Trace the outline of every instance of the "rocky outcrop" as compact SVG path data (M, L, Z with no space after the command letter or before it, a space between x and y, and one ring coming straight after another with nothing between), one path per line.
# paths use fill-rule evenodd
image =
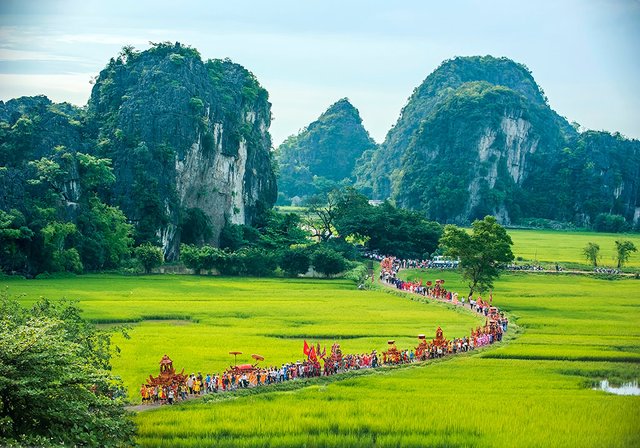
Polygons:
M364 152L373 149L377 146L364 127L358 110L351 104L347 98L343 98L332 105L317 119L295 136L291 136L278 147L276 154L279 167L279 177L278 181L281 203L286 203L295 197L304 197L344 184L352 184L355 179L353 172L356 162Z
M639 159L640 142L625 139L618 134L590 132L580 133L548 106L544 94L525 67L507 59L488 57L455 58L446 61L415 90L397 122L378 149L365 153L356 169L358 187L372 198L390 198L402 206L422 211L431 219L463 225L491 213L506 224L529 218L543 218L589 225L599 213L621 214L631 223L637 223Z
M271 157L271 139L268 132L271 116L267 93L248 70L228 60L214 60L202 61L197 51L179 44L163 43L141 53L126 48L118 58L112 59L97 79L88 106L88 114L93 123L96 145L100 154L112 159L117 180L113 192L114 200L135 224L139 241L155 239L161 242L168 260L177 257L187 211L198 210L206 219L206 228L196 237L202 242L217 244L224 223L251 224L259 208L270 207L276 200L276 183Z

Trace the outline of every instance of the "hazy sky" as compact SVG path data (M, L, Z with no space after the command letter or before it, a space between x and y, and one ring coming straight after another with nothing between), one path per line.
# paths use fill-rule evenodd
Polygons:
M534 0L527 2L509 0L421 1L240 1L26 0L0 0L0 100L26 95L45 94L55 101L67 101L84 106L91 90L89 82L125 44L146 50L149 41L179 41L197 48L204 59L228 57L250 69L269 92L275 119L270 130L276 145L315 119L332 103L345 96L360 110L365 126L378 142L382 141L415 87L444 60L459 55L483 55L506 56L529 66L556 111L587 128L618 131L630 137L640 138L640 0Z

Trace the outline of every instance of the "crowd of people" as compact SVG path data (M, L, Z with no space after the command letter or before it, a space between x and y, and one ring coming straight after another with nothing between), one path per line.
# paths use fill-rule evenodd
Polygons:
M177 381L171 381L169 385L156 385L142 384L140 391L143 403L173 404L177 401L185 400L207 394L233 391L246 388L260 387L307 378L333 375L349 371L374 368L385 365L405 364L462 353L500 341L508 328L508 319L497 307L492 306L492 295L488 302L479 296L458 299L458 294L446 290L443 279L425 283L404 281L398 278L399 269L413 267L420 264L415 260L403 260L393 257L380 257L380 281L401 290L465 307L486 317L485 325L472 329L470 335L447 340L438 326L436 338L429 342L423 335L419 335L419 345L414 348L398 350L395 345L395 341L389 341L389 347L380 354L375 350L368 353L342 355L339 343L333 344L329 353L320 350L320 346L308 348L306 341L303 351L307 359L264 368L249 364L231 367L226 372L211 374L193 373Z
M444 286L445 281L438 279L424 283L422 280L418 281L411 281L403 280L398 277L399 269L406 264L397 258L393 257L385 257L380 260L381 266L379 280L398 289L427 297L431 299L445 301L460 306L464 307L468 306L471 310L488 317L492 317L506 331L508 323L508 318L493 305L493 294L490 292L488 301L479 295L474 299L472 295L459 297L458 293L447 290Z
M439 269L443 270L448 269L457 269L460 261L456 260L447 259L441 256L437 256L432 259L404 259L396 258L398 264L398 268L407 269ZM370 259L381 261L388 257L375 252L366 252L362 255Z
M610 268L599 267L595 267L594 269L594 273L601 274L619 275L622 272L618 269Z

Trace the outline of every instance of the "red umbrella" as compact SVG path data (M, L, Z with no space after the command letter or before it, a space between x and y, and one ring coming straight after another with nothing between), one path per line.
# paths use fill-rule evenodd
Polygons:
M229 353L230 355L234 355L234 365L236 365L237 355L242 354L242 352L238 351L230 351Z
M258 354L252 354L251 357L257 361L264 361L264 357Z

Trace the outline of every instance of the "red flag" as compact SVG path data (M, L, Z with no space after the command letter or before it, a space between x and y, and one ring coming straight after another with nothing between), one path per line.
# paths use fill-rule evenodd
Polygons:
M316 349L315 353L319 356L321 355L321 347L319 343L317 343Z
M306 340L304 340L304 342L303 353L307 356L309 356L310 350L309 346Z
M493 297L492 292L491 290L490 295L490 302L488 303L492 304Z
M316 362L317 362L317 358L315 350L316 349L312 346L309 351L309 352L308 356L311 361Z
M322 352L321 357L322 358L324 359L326 356L326 346L325 346Z

